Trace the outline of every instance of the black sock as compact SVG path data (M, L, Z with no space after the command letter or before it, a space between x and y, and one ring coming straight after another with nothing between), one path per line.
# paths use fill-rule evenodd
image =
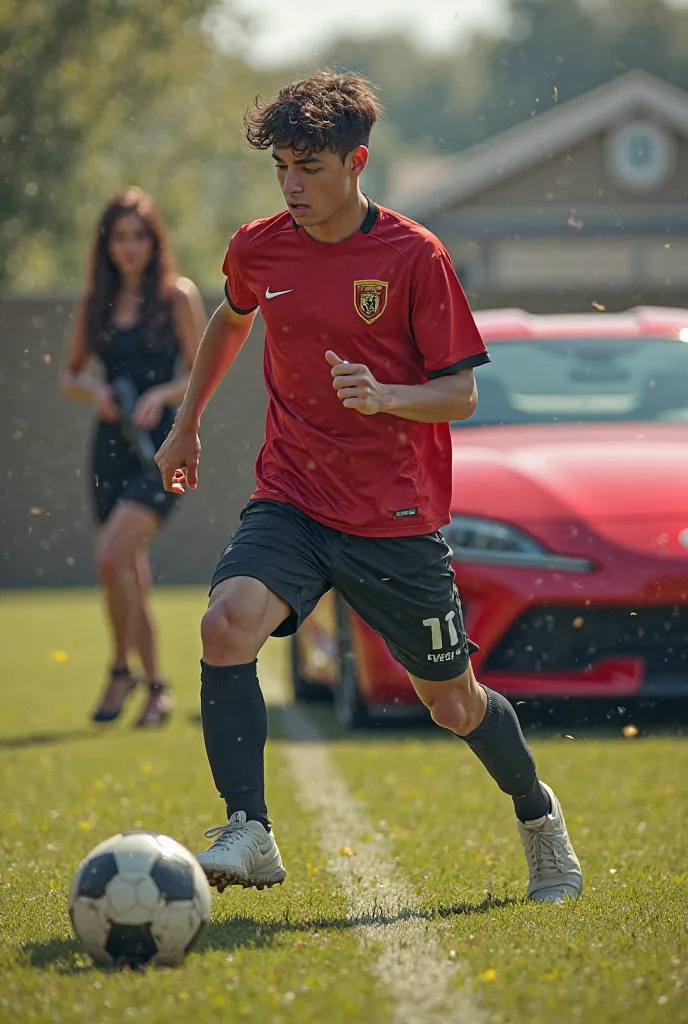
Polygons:
M257 676L256 661L247 664L227 666L212 666L201 661L201 713L205 746L216 787L226 803L228 819L235 811L244 810L248 820L258 820L269 832L270 828L264 794L264 749L267 737L267 712Z
M487 698L487 709L483 721L473 732L463 738L504 792L512 797L516 814L520 821L534 820L550 812L550 799L538 780L534 760L527 746L515 712L508 700L494 690L484 687Z

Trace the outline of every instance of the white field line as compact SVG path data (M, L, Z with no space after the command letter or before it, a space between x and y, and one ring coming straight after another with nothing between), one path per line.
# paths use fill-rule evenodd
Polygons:
M327 748L311 718L299 709L289 708L289 717L295 742L287 748L290 768L299 790L300 803L317 816L321 848L327 857L330 869L337 875L348 900L350 918L358 922L353 929L360 943L377 956L374 971L380 984L387 989L392 999L394 1024L478 1024L485 1019L473 1001L467 984L460 987L451 982L460 966L438 939L435 923L424 918L415 893L403 879L385 837L376 832L363 806L352 797L345 782L332 763ZM276 697L277 680L268 681L268 692ZM342 846L356 851L354 856L341 855Z

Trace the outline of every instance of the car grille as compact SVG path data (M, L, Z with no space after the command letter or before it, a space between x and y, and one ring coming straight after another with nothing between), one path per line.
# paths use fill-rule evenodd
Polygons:
M484 670L530 673L581 671L607 658L628 657L644 659L647 676L688 673L688 606L620 607L532 607L516 621L490 656Z

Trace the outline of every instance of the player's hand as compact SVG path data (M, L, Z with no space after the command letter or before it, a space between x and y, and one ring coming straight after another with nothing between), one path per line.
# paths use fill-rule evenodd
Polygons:
M386 386L377 381L368 367L362 364L350 363L343 360L332 350L325 352L325 358L330 366L333 379L333 386L344 407L354 410L364 415L372 415L383 411L386 391Z
M99 419L108 422L118 422L121 418L120 410L113 398L110 387L105 384L97 385L93 392L93 399Z
M200 441L197 432L176 422L170 433L155 457L155 462L161 473L165 490L177 494L183 494L187 488L196 489L198 480L197 472L201 449Z
M134 425L144 430L151 430L158 425L161 419L165 403L155 388L152 388L147 391L138 399L131 418Z

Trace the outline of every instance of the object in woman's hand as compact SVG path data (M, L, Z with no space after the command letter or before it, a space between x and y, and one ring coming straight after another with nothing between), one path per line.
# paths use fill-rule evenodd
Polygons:
M133 413L139 398L139 393L132 380L127 377L117 377L111 386L111 392L114 400L120 410L122 434L143 466L147 467L153 465L156 453L156 447L149 433L135 425L132 420Z

